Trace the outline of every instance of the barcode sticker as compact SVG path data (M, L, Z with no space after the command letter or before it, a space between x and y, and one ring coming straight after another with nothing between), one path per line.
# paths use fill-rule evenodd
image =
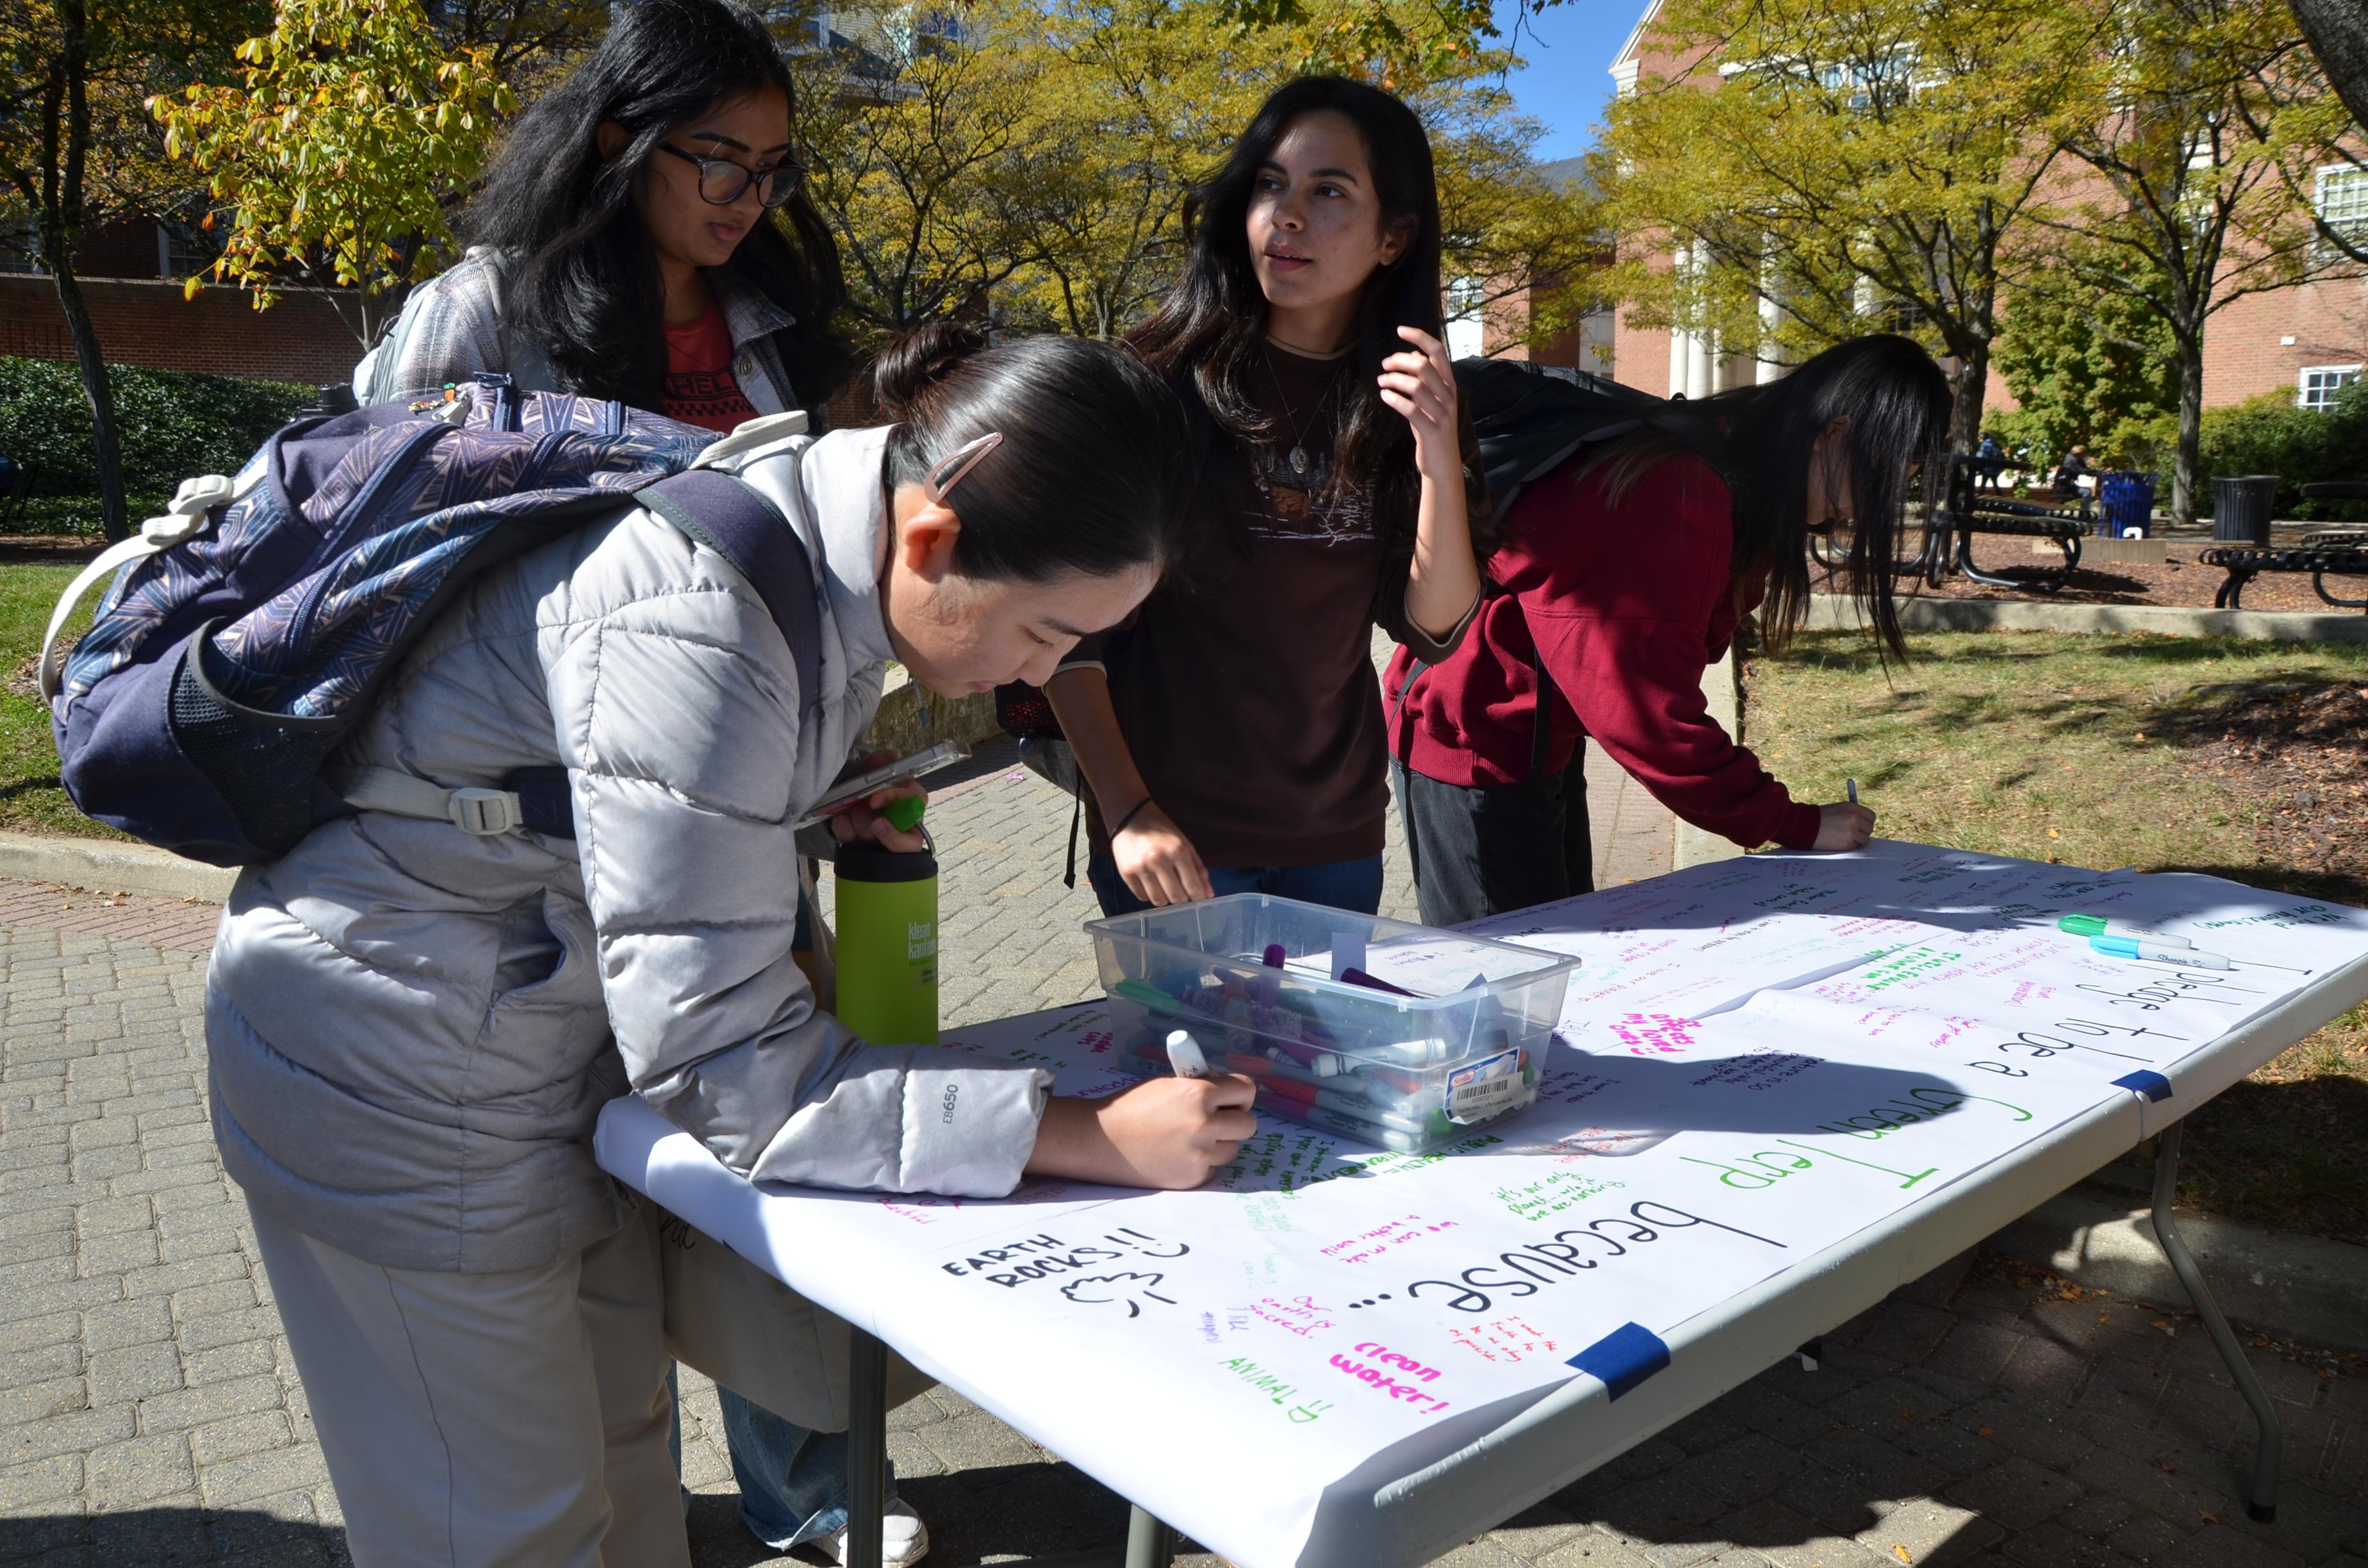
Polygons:
M1527 1088L1520 1073L1520 1051L1508 1050L1451 1074L1446 1106L1448 1119L1458 1124L1472 1124L1499 1113L1521 1098Z

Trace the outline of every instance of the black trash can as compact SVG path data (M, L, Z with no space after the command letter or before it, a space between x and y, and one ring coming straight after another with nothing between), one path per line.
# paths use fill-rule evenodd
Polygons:
M2279 478L2275 475L2214 476L2213 483L2215 540L2268 546Z

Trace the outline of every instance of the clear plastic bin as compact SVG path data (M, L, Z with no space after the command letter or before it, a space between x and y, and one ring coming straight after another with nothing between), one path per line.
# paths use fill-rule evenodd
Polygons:
M1112 1002L1121 1065L1146 1076L1170 1072L1167 1038L1178 1028L1191 1034L1212 1070L1246 1073L1258 1081L1260 1110L1389 1149L1417 1153L1452 1143L1529 1107L1577 958L1252 892L1089 922L1101 981Z

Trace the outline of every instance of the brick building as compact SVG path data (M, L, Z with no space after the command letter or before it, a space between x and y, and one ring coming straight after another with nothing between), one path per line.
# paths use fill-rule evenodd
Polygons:
M336 291L294 288L279 290L279 303L258 313L248 294L232 287L208 287L193 300L185 300L181 279L203 262L176 230L151 222L124 222L94 231L83 247L77 276L105 357L109 363L312 384L345 381L360 357L360 344L348 324L353 306ZM47 275L28 271L0 273L0 355L72 360L74 350L51 280Z
M2359 378L2368 361L2368 278L2329 278L2233 301L2212 319L2205 337L2204 406L2221 406L2270 392L2284 392L2307 406L2324 403L2341 383ZM1696 398L1725 387L1775 379L1782 368L1696 334L1636 327L1622 318L1611 335L1617 380L1659 395L1681 392ZM1697 77L1713 91L1715 68L1703 54L1687 62L1653 33L1661 0L1650 0L1609 69L1618 93L1633 92L1640 76ZM2340 168L2321 171L2317 192L2320 212L2331 222L2354 223L2368 235L2368 174ZM1989 409L2011 408L2014 401L1993 368L1984 402Z

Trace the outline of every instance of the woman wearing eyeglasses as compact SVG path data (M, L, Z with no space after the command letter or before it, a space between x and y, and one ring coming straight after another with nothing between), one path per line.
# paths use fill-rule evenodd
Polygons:
M414 290L389 337L357 368L353 390L363 403L426 398L482 372L507 373L522 390L553 390L612 399L723 432L753 416L804 406L814 414L848 372L851 355L830 324L844 297L835 243L801 187L801 168L791 153L793 93L788 70L760 17L729 0L646 0L624 8L593 54L519 118L462 226L474 243L463 262Z

